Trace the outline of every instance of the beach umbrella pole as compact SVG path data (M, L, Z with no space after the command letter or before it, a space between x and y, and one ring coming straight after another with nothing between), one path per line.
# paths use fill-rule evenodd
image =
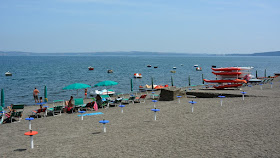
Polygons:
M104 122L103 127L104 133L106 133L106 127Z
M156 122L156 110L154 113L154 119Z
M223 101L224 100L220 99L221 107L223 103Z
M192 114L194 110L194 105L192 103Z

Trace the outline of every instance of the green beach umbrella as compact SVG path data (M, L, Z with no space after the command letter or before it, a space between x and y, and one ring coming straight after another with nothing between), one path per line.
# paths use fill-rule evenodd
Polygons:
M77 90L77 96L78 94L78 89L82 89L91 87L91 86L86 84L80 83L75 83L70 85L69 85L63 88L65 90Z
M45 85L44 90L44 99L46 103L48 101L47 96L47 87Z
M5 106L4 95L4 89L1 89L1 106L4 107Z
M133 90L133 80L131 78L131 93Z
M94 87L104 86L108 86L117 85L118 83L118 82L107 80L100 82L94 85Z
M171 75L171 86L175 85L173 83L173 77Z
M86 84L80 83L75 83L70 85L69 85L63 88L65 90L74 90L88 88L92 86Z
M116 85L119 83L114 81L109 80L105 80L105 81L100 82L94 85L94 87L105 86L111 86ZM107 93L108 95L108 91L107 89Z

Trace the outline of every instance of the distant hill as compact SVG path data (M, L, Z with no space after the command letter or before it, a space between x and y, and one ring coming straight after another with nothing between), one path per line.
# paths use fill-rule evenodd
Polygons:
M246 54L226 54L226 56L280 56L280 51L276 51L272 52L264 52L260 53Z
M139 51L121 52L123 51L115 52L80 52L74 53L76 52L70 53L37 53L29 52L11 51L0 51L0 56L125 56L129 55L134 56L149 56L153 55L157 56L159 55L166 56L164 55L171 56L169 55L184 56L280 56L280 51L268 52L257 53L247 54L205 54L181 53L177 53L153 52L143 52Z

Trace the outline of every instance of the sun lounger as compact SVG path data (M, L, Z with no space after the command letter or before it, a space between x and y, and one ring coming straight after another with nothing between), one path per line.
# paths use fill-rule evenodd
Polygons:
M131 97L122 99L122 103L127 103L128 105L130 101L131 102L134 104L134 101L136 97L134 96L129 96Z
M13 111L11 113L11 117L10 118L12 123L13 117L17 117L18 118L18 122L20 122L24 108L24 105L20 104L18 105L13 105L12 107Z
M76 109L80 110L78 109L83 108L87 105L85 104L84 103L83 98L78 98L73 100L75 100L75 105L74 103L75 109Z
M147 95L145 94L143 95L139 96L141 97L136 97L134 101L135 102L141 103L145 103L145 99Z
M54 99L53 104L53 108L48 108L47 110L48 112L52 112L53 116L55 116L55 113L60 113L60 116L64 106L64 100L55 100ZM61 105L54 106L56 105L54 105L55 103L59 103L60 102L63 104Z

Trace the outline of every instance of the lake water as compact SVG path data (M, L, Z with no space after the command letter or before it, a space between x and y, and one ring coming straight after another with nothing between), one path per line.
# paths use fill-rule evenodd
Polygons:
M16 104L20 103L30 105L34 104L33 95L33 91L35 87L40 91L39 97L44 97L44 86L47 86L49 102L62 99L68 100L72 94L75 98L84 96L84 91L80 89L77 97L77 91L73 90L63 90L63 87L75 83L84 83L92 86L101 81L108 80L113 80L120 84L106 88L114 89L118 93L130 93L130 80L133 79L134 91L138 90L139 85L151 84L151 77L154 77L154 84L160 85L171 84L171 76L173 76L174 86L180 87L184 87L188 85L188 76L190 75L192 85L202 84L202 73L206 79L215 79L215 77L211 72L211 66L215 65L218 67L243 66L253 66L252 74L255 75L255 71L258 70L258 76L264 76L265 69L268 76L273 76L275 72L280 72L279 68L280 66L279 61L280 57L194 57L179 55L172 56L0 56L0 88L5 90L5 105ZM133 78L133 74L138 72L142 74L144 78L136 79ZM107 87L89 88L88 92L96 90L101 90ZM202 71L196 71L193 65L198 65L202 67ZM13 76L4 76L7 71L12 72ZM177 67L176 73L170 73L173 67ZM95 68L92 72L88 70L89 65ZM107 69L112 69L115 73L107 73ZM158 66L157 70L152 66ZM148 68L149 63L152 67Z

